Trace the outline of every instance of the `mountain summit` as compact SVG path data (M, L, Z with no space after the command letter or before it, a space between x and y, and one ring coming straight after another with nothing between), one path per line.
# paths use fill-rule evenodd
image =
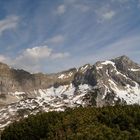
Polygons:
M81 106L93 106L100 107L109 105L122 104L140 104L140 66L136 63L131 60L126 56L122 56L111 60L97 62L93 65L87 64L77 69L73 68L59 73L51 74L44 74L40 73L36 74L30 74L29 72L22 70L18 70L11 68L6 64L0 63L0 125L0 129L2 129L9 124L24 117L28 117L29 114L35 114L41 111L46 111L46 112L55 110L58 111L62 111L69 107L71 108Z

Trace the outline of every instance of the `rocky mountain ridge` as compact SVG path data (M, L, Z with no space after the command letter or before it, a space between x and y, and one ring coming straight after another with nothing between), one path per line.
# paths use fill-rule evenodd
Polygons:
M40 73L36 74L31 74L23 70L17 70L10 68L6 64L0 63L0 125L0 129L2 129L6 126L12 122L21 118L26 117L30 114L35 114L42 111L54 111L52 110L60 111L64 111L67 107L88 106L95 106L100 107L108 105L123 104L140 104L140 66L136 63L131 60L126 56L122 56L111 60L98 62L93 65L87 64L83 66L78 69L74 68L69 70L54 74L44 74Z

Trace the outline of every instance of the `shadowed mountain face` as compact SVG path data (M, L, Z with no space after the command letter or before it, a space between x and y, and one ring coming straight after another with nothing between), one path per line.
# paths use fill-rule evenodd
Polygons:
M140 104L140 66L132 61L126 56L123 56L107 61L98 62L93 65L87 64L77 69L74 68L69 70L54 74L44 74L40 73L36 74L31 74L23 70L18 70L10 68L5 64L0 63L0 121L0 129L2 129L9 124L15 120L19 120L21 118L26 117L30 114L35 114L41 111L54 111L52 110L63 111L66 107L89 106L95 106L100 107L108 105L123 104L133 104L137 103Z
M67 84L71 82L72 82L73 78L74 75L73 75L76 71L76 69L71 69L67 71L62 72L65 76L66 77L62 78L58 76L61 75L61 73L55 74L51 74L49 75L40 73L34 74L30 74L29 72L22 70L18 70L9 68L6 64L0 63L0 80L1 88L0 92L3 94L7 94L9 92L17 92L15 91L22 92L31 92L40 88L40 89L45 88L45 89L51 86L53 86L57 84L63 84L61 85ZM68 74L71 73L71 75Z

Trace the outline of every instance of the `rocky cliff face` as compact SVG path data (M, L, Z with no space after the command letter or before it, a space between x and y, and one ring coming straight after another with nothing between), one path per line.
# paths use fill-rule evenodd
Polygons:
M35 114L41 111L54 111L52 110L63 111L66 107L89 106L94 106L101 107L106 105L125 104L133 104L137 103L140 104L140 66L132 61L126 56L122 56L117 58L107 61L98 62L93 65L87 64L77 69L74 68L69 70L54 74L44 74L40 73L36 74L31 74L23 70L16 70L8 67L6 64L0 63L0 129L2 129L7 125L15 120L19 120L21 118L26 117L30 114Z

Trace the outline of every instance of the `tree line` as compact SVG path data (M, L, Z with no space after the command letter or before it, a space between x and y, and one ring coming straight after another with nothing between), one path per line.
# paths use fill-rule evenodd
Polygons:
M119 105L115 106L109 106L100 108L90 107L83 108L81 107L73 109L68 108L63 112L57 112L39 113L36 115L30 115L28 118L20 120L19 122L15 122L5 128L1 135L1 139L4 140L140 140L140 106L138 105Z

